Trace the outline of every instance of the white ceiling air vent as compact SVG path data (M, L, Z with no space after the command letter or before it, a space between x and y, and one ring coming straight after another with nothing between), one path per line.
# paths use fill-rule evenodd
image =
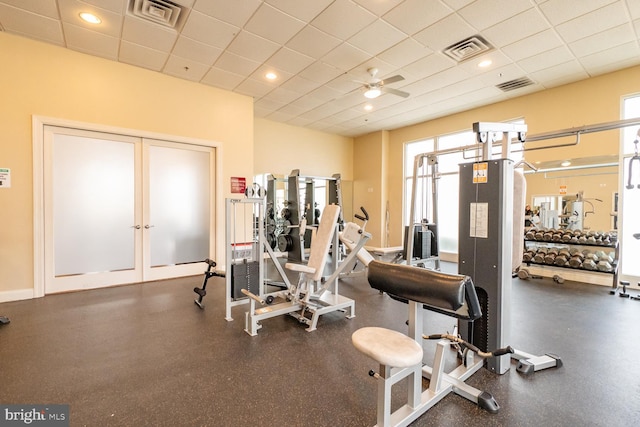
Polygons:
M444 49L443 53L457 62L462 62L487 52L493 49L493 46L481 36L475 35L452 45Z
M183 6L167 0L130 0L128 12L132 15L170 28L180 29L187 15L186 10L183 10Z
M523 77L515 79L496 85L496 87L505 92L514 90L534 84L532 80L527 77Z

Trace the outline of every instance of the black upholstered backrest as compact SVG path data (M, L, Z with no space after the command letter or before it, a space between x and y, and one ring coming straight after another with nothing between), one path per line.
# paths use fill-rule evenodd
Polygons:
M405 302L411 300L424 304L424 308L461 319L474 320L482 315L479 301L471 277L454 274L449 274L427 269L378 261L372 261L368 267L368 280L372 288L385 292L395 299Z

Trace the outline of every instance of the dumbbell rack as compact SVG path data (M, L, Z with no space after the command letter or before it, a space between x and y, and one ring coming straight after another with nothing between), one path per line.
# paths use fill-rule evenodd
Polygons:
M611 272L596 270L590 270L565 266L553 265L531 261L523 261L532 274L548 277L559 275L565 279L606 286L612 285L613 289L617 287L618 267L619 254L617 241L610 245L603 245L584 243L574 243L559 241L549 241L525 239L525 250L530 246L562 249L563 248L571 249L572 248L584 249L609 251L613 251L615 255L612 265L613 268Z

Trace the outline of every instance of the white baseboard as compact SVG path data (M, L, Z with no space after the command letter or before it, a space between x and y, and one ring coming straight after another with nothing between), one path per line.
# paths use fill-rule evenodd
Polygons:
M8 291L0 291L0 303L30 299L34 299L34 289L30 288L31 289L24 289Z

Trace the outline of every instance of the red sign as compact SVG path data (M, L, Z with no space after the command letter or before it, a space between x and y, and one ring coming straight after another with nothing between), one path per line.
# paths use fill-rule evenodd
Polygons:
M231 193L237 193L244 194L246 189L246 178L242 177L231 177Z

